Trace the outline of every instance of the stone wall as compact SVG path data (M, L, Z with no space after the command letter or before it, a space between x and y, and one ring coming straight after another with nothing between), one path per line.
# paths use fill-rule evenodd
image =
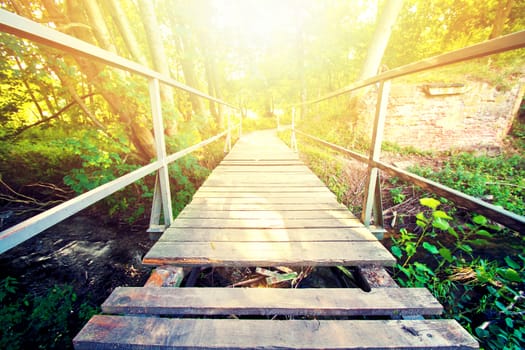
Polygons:
M387 116L385 127L384 140L404 146L412 146L422 150L472 149L478 147L499 147L510 129L516 108L516 104L521 102L524 88L517 84L509 91L498 91L496 87L483 82L466 81L465 86L465 92L461 94L430 96L423 91L423 84L392 83ZM367 109L373 111L375 107L375 93L367 97Z

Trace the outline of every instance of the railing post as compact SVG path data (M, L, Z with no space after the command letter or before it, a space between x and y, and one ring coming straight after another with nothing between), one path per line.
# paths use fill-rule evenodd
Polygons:
M227 135L225 143L224 152L225 153L227 153L231 151L231 120L230 113L228 113L227 120Z
M380 182L379 172L378 168L372 167L369 163L368 168L368 180L366 184L362 215L362 220L365 226L370 227L372 211L374 215L374 224L380 232L376 236L381 236L383 227L382 204ZM375 161L379 162L384 131L384 127L387 109L390 87L390 80L380 82L376 106L375 114L372 137L372 146L369 155L369 160Z
M169 226L173 222L173 218L171 197L167 159L162 113L160 93L160 87L158 79L153 78L149 80L149 88L151 108L157 158L162 163L162 167L158 171L155 192L152 209L152 216L150 222L150 227L151 231L159 232L154 226L160 224L160 220L159 199L161 201L164 217L164 225Z
M296 111L295 106L292 110L292 123L291 142L291 147L294 152L298 152L297 145L295 129L295 117Z
M243 109L239 110L239 138L243 137L242 136L243 128L243 114L242 110Z

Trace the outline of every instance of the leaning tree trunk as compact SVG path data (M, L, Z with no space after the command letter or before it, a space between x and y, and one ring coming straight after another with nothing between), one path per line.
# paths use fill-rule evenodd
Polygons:
M170 69L166 58L165 49L161 39L160 31L156 15L155 14L153 3L151 0L139 0L138 3L145 31L148 44L150 51L154 69L166 76L170 76ZM175 134L177 126L177 120L178 114L176 111L172 88L162 84L161 87L161 93L162 101L165 103L170 115L165 117L166 123L166 134L171 136Z
M120 2L117 0L104 0L104 4L108 6L109 12L117 28L123 39L127 49L131 55L132 59L145 66L149 65L145 57L141 51L140 46L129 22L126 14L122 8Z
M392 29L403 4L403 0L387 0L381 14L377 22L372 39L369 45L366 58L360 73L359 80L365 79L376 75L379 69L383 55L390 37Z
M118 116L121 123L128 126L128 135L136 150L136 156L145 162L156 156L153 136L151 131L140 123L140 118L137 117L138 106L135 100L119 93L114 87L107 84L108 78L100 75L104 70L104 66L93 61L79 57L75 57L77 64L90 83L94 85L96 89L108 104L112 113ZM60 24L66 25L72 23L80 24L88 22L85 17L77 0L66 0L66 10L67 14L64 14L53 0L42 0L44 7L52 19ZM89 43L95 43L94 39L90 31L83 26L76 25L69 29L69 33ZM122 91L126 91L122 83ZM96 29L92 25L91 29Z
M495 19L494 19L491 33L488 39L493 39L498 37L502 35L504 28L506 22L509 16L511 11L514 4L514 0L499 0Z

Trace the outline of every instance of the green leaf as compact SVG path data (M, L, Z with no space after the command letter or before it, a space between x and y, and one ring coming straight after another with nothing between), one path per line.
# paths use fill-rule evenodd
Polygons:
M432 226L441 230L446 231L448 230L450 226L448 222L445 220L441 218L437 218L432 222Z
M470 254L471 252L472 254L473 249L468 245L464 244L459 244L457 247L462 250Z
M520 269L520 265L514 261L511 257L507 256L504 259L508 266L514 269Z
M440 201L437 200L433 198L421 198L420 200L420 204L434 210L441 204Z
M438 254L439 251L438 250L436 246L427 242L423 242L422 246L429 252L432 254Z
M417 271L421 272L425 272L433 276L434 274L434 273L429 267L424 264L418 262L414 262L414 265Z
M433 212L434 219L435 218L439 218L449 220L451 220L454 219L445 212L440 210L437 210Z
M454 259L451 252L448 248L444 248L444 247L439 249L439 253L447 262L452 263Z
M508 317L506 319L505 317L505 321L506 325L510 328L513 328L514 324L512 319Z
M489 241L488 241L484 239L472 239L474 240L469 240L467 241L468 243L476 245L481 246L489 244Z
M486 225L488 221L487 218L481 215L477 215L472 218L472 221L477 224L482 226Z
M453 236L457 239L459 239L459 235L458 234L454 229L455 228L450 227L447 231L449 234Z
M415 245L411 242L407 242L405 249L406 252L408 256L412 256L416 253L416 249Z
M392 254L398 258L401 258L403 254L401 250L398 246L392 246L391 249Z
M475 232L477 233L475 234L482 236L490 238L494 237L493 236L492 234L485 230L479 230Z
M416 219L420 220L424 222L428 222L428 220L425 216L424 213L420 212L416 214Z
M511 268L506 268L508 269L499 269L498 271L501 275L504 278L510 281L515 282L521 282L522 280L520 274L515 270Z

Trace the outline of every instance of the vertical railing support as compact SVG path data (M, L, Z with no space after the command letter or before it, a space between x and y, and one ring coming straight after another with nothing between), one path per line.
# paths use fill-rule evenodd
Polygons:
M224 148L224 153L227 153L231 151L231 120L230 113L228 113L227 120L227 135Z
M296 110L294 107L292 110L292 123L291 142L291 147L294 152L298 152L297 145L295 129L295 120Z
M239 138L243 137L242 136L243 130L243 113L241 108L239 111Z
M150 222L150 227L153 231L155 226L160 224L160 211L159 200L162 205L165 227L169 226L173 222L173 218L171 197L166 149L164 135L164 131L162 113L159 81L153 78L149 80L149 87L150 99L154 133L155 143L157 158L163 165L158 171L155 191L152 209L152 216Z
M365 226L370 227L372 214L374 214L374 224L380 232L382 231L383 225L382 205L379 170L369 164L368 167L368 180L366 184L362 215L362 220ZM379 161L384 131L384 127L390 90L390 80L380 82L376 106L375 114L372 137L372 146L369 153L369 160Z

